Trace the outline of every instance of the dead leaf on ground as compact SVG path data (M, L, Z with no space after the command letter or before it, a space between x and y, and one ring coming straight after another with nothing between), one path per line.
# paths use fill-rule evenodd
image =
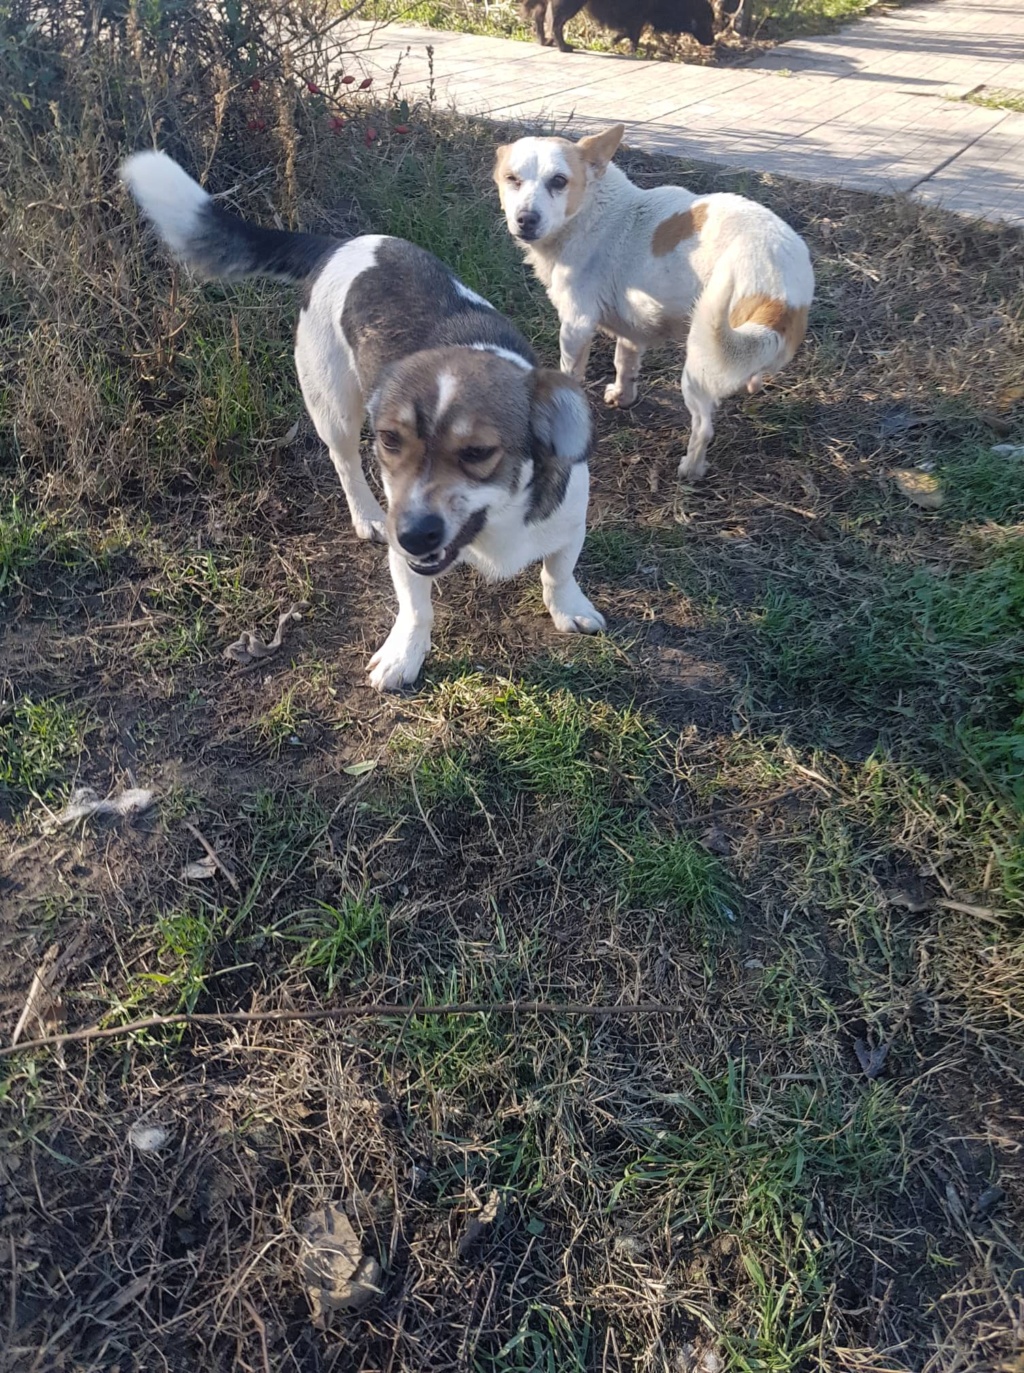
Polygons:
M880 1074L885 1064L890 1047L887 1043L871 1049L864 1039L858 1038L855 1042L854 1048L862 1070L869 1080L875 1080Z
M381 1268L372 1257L364 1256L361 1243L346 1215L336 1207L329 1205L310 1214L302 1224L298 1269L310 1303L312 1323L322 1329L333 1310L358 1310L380 1292Z
M504 1201L498 1189L492 1189L486 1201L476 1213L467 1217L463 1231L458 1243L458 1256L463 1259L468 1256L480 1240L499 1226L504 1214Z
M901 889L888 893L887 898L889 906L907 910L912 913L920 913L932 909L935 903L934 899L928 896L916 897L906 890Z
M709 852L721 856L733 856L733 845L726 831L718 826L713 825L702 834L700 842Z
M938 478L934 474L914 469L894 469L892 475L898 489L909 500L921 508L933 510L939 508L943 504L944 498Z
M217 865L215 860L206 854L204 857L186 865L181 874L182 878L186 880L205 880L213 877L217 870Z
M931 423L933 417L917 415L902 407L890 407L881 417L878 428L878 434L880 438L885 439Z

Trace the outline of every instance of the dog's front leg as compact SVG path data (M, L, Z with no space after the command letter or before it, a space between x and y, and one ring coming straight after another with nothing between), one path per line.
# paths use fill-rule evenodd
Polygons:
M581 523L580 529L568 544L543 559L541 573L543 600L556 626L561 632L595 634L606 629L606 621L583 593L573 573L585 538L585 524Z
M582 383L584 381L592 344L596 331L596 325L590 321L574 319L563 321L560 327L560 363L562 372L573 376Z
M414 573L403 556L389 546L389 566L399 605L398 615L387 639L368 664L370 684L378 691L396 690L415 681L430 649L433 614L431 601L432 580Z
M616 342L614 362L616 375L616 382L606 387L604 398L605 404L622 408L629 408L635 404L638 396L638 381L640 369L645 350L641 347L624 338L619 337Z
M354 453L331 447L329 451L344 492L357 538L381 543L386 542L386 516L368 484L356 445Z

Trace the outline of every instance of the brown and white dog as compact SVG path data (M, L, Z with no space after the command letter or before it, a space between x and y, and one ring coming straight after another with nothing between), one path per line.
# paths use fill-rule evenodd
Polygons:
M270 276L307 284L297 328L294 359L310 416L338 471L358 537L386 539L399 612L387 640L369 661L370 684L382 691L413 683L430 648L432 579L463 560L496 581L540 560L544 602L558 630L595 634L605 622L580 589L573 573L585 535L591 439L590 409L576 381L538 366L531 347L513 325L429 253L404 240L372 234L347 241L255 227L225 211L169 157L156 151L130 156L121 169L122 179L173 255L211 279ZM370 416L388 504L386 517L366 482L358 446L365 409Z
M680 477L698 478L705 473L715 410L723 399L745 387L753 392L791 360L804 336L815 284L807 246L794 230L764 206L735 194L719 193L698 197L681 187L638 188L611 162L625 130L621 124L576 142L557 137L526 137L498 148L494 174L509 231L522 246L560 316L561 369L583 381L594 335L599 331L615 337L615 382L605 389L605 404L626 408L636 403L641 360L647 348L668 341L687 341L682 390L692 421L687 451L679 466Z

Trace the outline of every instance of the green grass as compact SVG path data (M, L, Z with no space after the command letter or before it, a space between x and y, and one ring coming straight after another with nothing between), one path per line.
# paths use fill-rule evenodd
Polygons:
M983 523L988 521L1010 525L1024 521L1024 455L1013 456L991 452L991 445L971 447L944 456L938 468L945 500L944 511L946 518Z
M142 975L142 980L163 998L170 992L173 998L173 1010L193 1011L206 988L211 956L218 938L216 914L198 902L191 905L184 905L159 915L156 924L158 943L156 955L157 968Z
M410 760L420 799L450 805L472 798L489 797L506 804L516 796L530 797L540 812L557 816L585 846L598 842L602 826L616 821L624 806L635 805L647 791L655 774L658 743L643 715L629 705L618 706L560 687L551 689L523 682L490 683L476 673L444 681L433 693L428 706L444 724L444 748L438 749L417 729L399 735L395 747L399 758Z
M687 836L659 833L655 823L648 822L633 835L623 836L623 847L629 849L619 882L626 900L632 907L649 912L661 908L673 914L699 935L710 938L736 919L736 898L722 864L700 844Z
M1018 113L1024 113L1024 92L996 87L982 87L964 97L965 102L981 107L999 110L1005 110Z
M86 728L83 713L59 698L32 699L25 696L12 705L0 708L0 797L13 803L22 804L31 797L50 803L66 793L70 773L82 750Z
M907 1110L885 1085L871 1087L844 1101L836 1090L804 1083L765 1091L744 1061L733 1059L715 1077L696 1070L673 1096L679 1124L653 1132L612 1191L613 1207L637 1202L657 1210L679 1245L704 1246L719 1235L731 1237L752 1299L745 1321L726 1330L725 1345L740 1370L798 1370L806 1359L823 1354L816 1322L829 1290L838 1256L821 1233L837 1205L849 1215L882 1193L897 1194L902 1186L903 1121Z
M350 981L371 967L376 956L386 949L388 937L387 917L378 899L344 894L333 904L321 902L316 910L291 918L284 929L276 931L279 937L299 946L293 960L295 967L317 974L329 997L343 980Z
M474 1368L481 1373L531 1373L585 1373L590 1366L589 1359L593 1333L587 1320L573 1322L559 1307L544 1303L531 1303L516 1332L493 1356L484 1354L477 1357Z
M883 696L897 712L901 707L901 692L928 691L932 706L933 738L942 725L983 713L996 722L1007 719L1021 692L1020 656L1024 646L1024 542L1013 533L982 546L975 555L978 565L963 571L881 567L868 555L857 569L817 568L814 598L787 584L770 584L754 617L765 676L789 692L807 692L816 702L852 700L862 705ZM830 589L825 617L819 595L824 586Z

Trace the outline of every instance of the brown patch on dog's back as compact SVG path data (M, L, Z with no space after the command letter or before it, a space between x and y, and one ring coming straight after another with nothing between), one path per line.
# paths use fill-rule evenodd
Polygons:
M742 296L732 307L729 316L729 325L735 329L748 322L772 329L784 340L787 358L793 356L806 334L808 318L808 306L795 307L782 300L760 293Z
M656 226L651 241L651 252L656 257L661 257L670 253L681 243L699 234L707 220L707 207L697 203L688 210L674 213Z

